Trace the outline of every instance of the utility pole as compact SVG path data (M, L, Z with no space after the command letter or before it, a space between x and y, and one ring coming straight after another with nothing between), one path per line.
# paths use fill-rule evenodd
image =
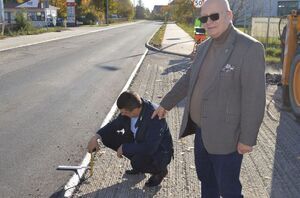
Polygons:
M265 48L268 48L269 42L269 34L270 24L271 10L272 9L271 6L271 0L269 2L269 13L268 20L267 29L266 44Z
M246 25L247 17L246 6L247 5L243 4L244 14L244 33L246 33Z
M0 0L0 17L1 31L1 35L5 34L4 33L5 22L4 13L4 5L3 0Z
M107 26L109 24L108 17L109 13L108 8L109 10L108 0L106 0L106 12L105 17Z
M137 18L136 17L136 11L135 0L133 0L133 10L134 14L133 19Z

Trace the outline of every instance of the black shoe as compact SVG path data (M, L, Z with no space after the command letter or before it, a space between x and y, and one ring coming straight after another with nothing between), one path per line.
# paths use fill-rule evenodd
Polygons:
M134 175L142 173L137 170L133 169L129 170L126 170L125 173L129 175Z
M157 174L153 174L148 180L145 184L146 187L153 187L159 185L162 181L163 179L168 173L167 169L164 170Z

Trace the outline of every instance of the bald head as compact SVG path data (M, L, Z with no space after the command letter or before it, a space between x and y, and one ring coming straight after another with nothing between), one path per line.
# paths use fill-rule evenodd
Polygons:
M203 23L203 26L206 30L209 36L213 38L217 38L224 32L225 32L228 27L232 22L233 15L229 5L228 0L206 0L202 6L201 9L200 18L202 17L206 18L209 17L207 21ZM212 14L214 17L210 17ZM219 17L215 17L216 15Z
M221 10L226 11L231 11L230 6L228 0L208 0L204 1L204 2L202 6L202 8L210 4L214 4L214 6L219 7Z

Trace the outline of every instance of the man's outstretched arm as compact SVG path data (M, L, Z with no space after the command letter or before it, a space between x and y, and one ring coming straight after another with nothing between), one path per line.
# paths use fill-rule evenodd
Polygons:
M152 119L156 116L158 116L160 120L166 116L167 111L171 110L172 108L184 98L187 96L190 79L191 67L187 70L187 71L176 83L173 87L164 97L161 102L159 107L154 111L151 117Z

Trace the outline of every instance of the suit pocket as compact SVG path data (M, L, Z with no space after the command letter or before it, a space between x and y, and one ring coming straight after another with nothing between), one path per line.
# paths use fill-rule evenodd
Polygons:
M220 86L222 89L230 87L232 85L234 78L234 71L230 71L226 72L225 71L221 71L219 75L220 77Z

